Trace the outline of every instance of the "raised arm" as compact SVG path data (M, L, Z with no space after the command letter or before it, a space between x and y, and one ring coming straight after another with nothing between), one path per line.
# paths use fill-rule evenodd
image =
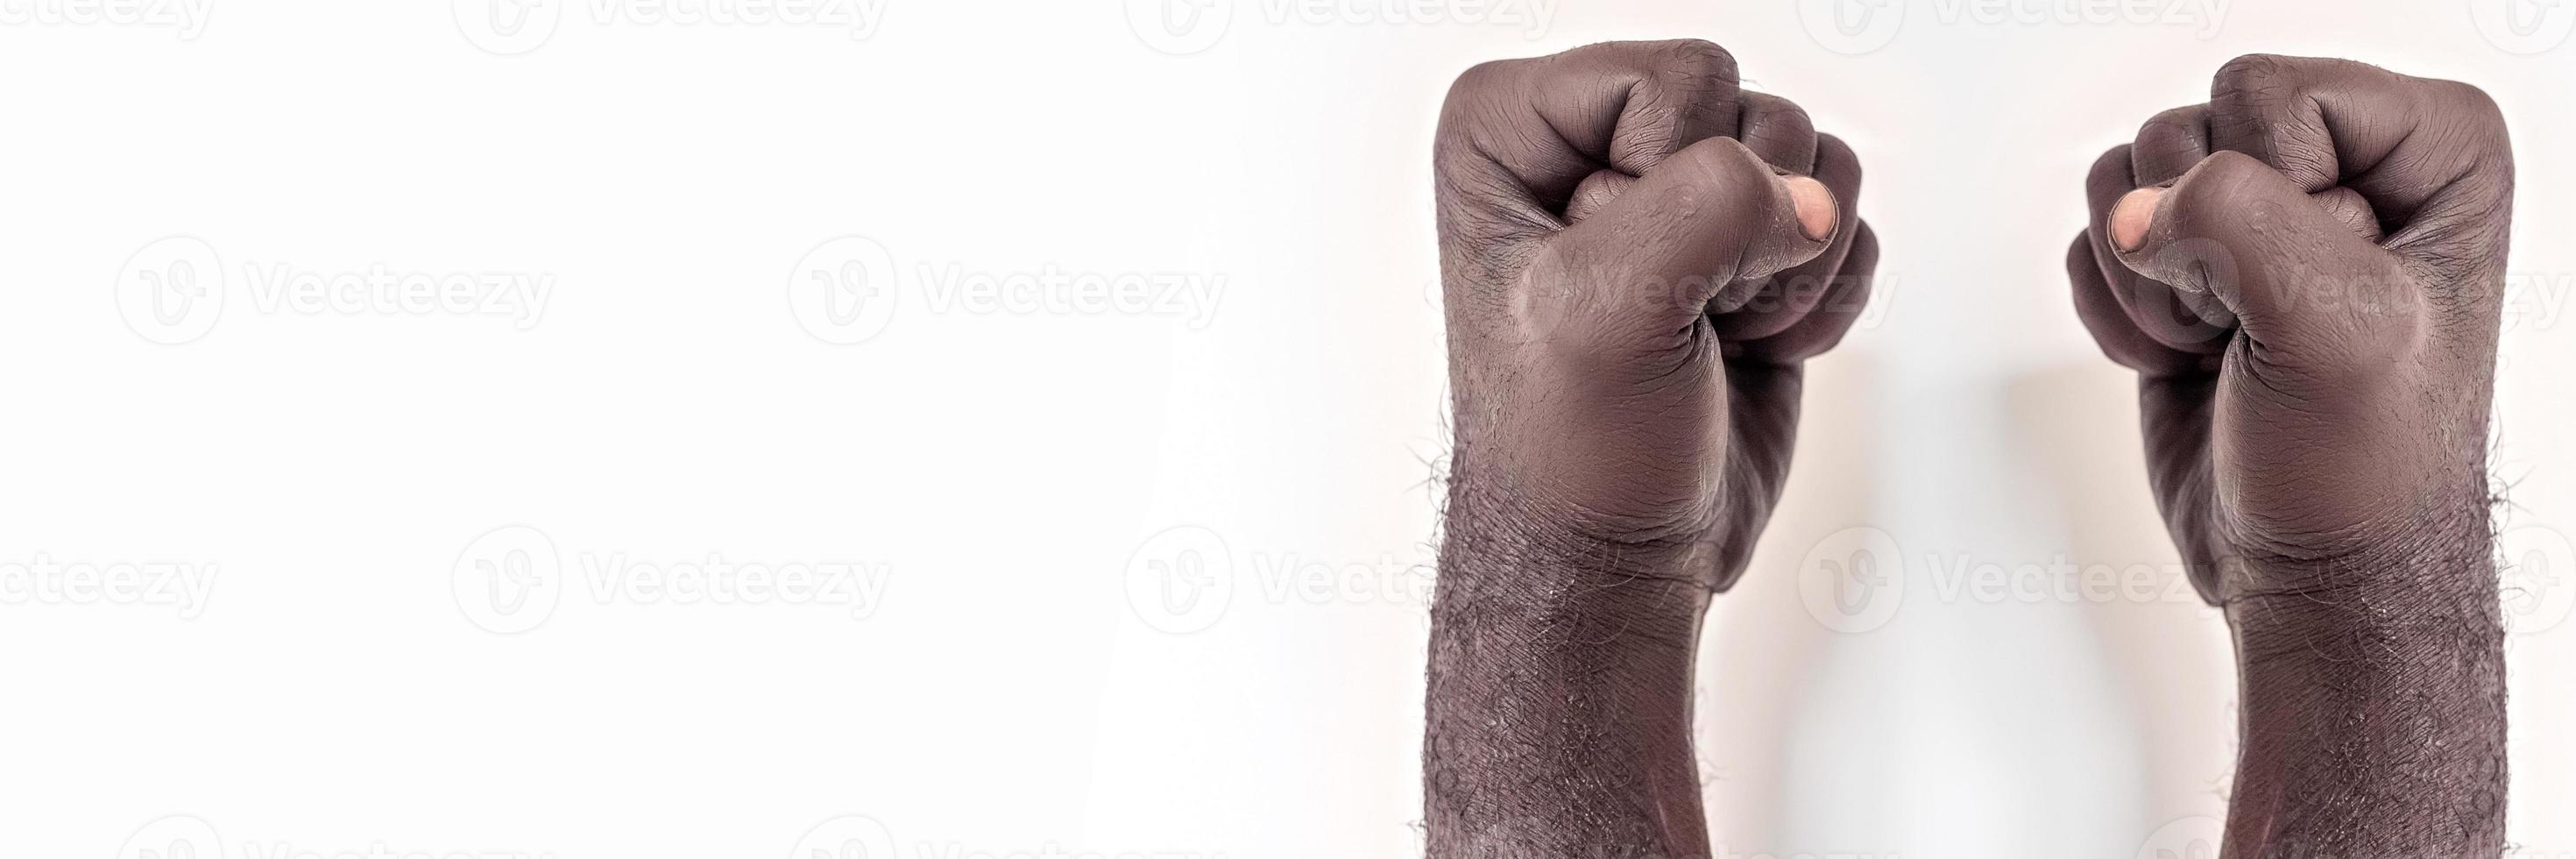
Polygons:
M2341 60L2248 56L2219 71L2208 103L2164 112L2095 165L2089 189L2095 216L2069 257L2078 311L2110 357L2139 371L2148 464L2162 510L2203 594L2226 609L2240 663L2242 745L2223 854L2227 857L2499 856L2504 848L2505 694L2485 452L2513 186L2513 160L2498 109L2479 89Z
M1739 90L1733 58L1705 41L1600 44L1545 58L1482 64L1460 78L1445 104L1435 154L1455 437L1431 647L1425 785L1431 857L1682 857L1708 854L1689 724L1693 646L1708 598L1740 572L1785 477L1798 409L1802 361L1838 342L1864 302L1877 246L1854 212L1860 175L1854 155L1785 99Z

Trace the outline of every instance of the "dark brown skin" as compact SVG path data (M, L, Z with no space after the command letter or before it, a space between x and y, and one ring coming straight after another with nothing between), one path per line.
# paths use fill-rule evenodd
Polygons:
M1804 360L1837 344L1865 302L1877 244L1855 213L1861 171L1851 151L1784 98L1739 90L1733 58L1706 41L1600 44L1545 58L1481 64L1458 79L1445 104L1434 154L1456 437L1433 622L1425 769L1431 857L1695 857L1709 852L1689 734L1692 655L1709 596L1739 575L1784 481L1795 433Z
M2088 183L2094 218L2068 256L2078 313L2109 357L2139 372L2147 463L2161 509L2203 595L2226 610L2240 663L2242 742L2224 856L2498 856L2504 848L2504 680L2485 453L2513 187L2513 159L2496 105L2476 88L2339 60L2246 56L2217 73L2210 103L2164 112L2096 164Z

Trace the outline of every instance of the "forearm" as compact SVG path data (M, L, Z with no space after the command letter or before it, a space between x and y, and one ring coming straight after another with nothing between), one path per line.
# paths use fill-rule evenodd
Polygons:
M2489 537L2480 516L2478 526L2450 529L2377 560L2317 568L2263 570L2248 578L2319 584L2234 597L2227 606L2240 663L2242 744L2226 839L2226 859L2285 857L2328 859L2492 859L2504 851L2506 721L2500 609Z
M1681 859L1709 854L1689 727L1693 651L1708 592L1684 579L1662 579L1652 568L1670 562L1654 553L1559 539L1453 496L1433 612L1425 755L1426 815L1431 859Z

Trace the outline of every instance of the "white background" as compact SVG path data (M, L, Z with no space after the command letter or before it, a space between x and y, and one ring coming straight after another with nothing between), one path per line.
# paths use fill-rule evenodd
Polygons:
M1795 478L1746 584L1719 602L1705 640L1698 733L1718 840L1733 854L1990 857L2153 856L2214 832L2232 753L2232 667L2220 620L2188 600L2068 597L2048 564L2156 569L2173 561L2144 486L2128 375L2099 356L2069 310L2061 264L2089 162L2157 109L2205 100L2209 73L2247 51L2344 56L2486 86L2512 120L2522 175L2514 264L2524 313L2505 341L2496 472L2512 482L2517 636L2512 640L2514 837L2534 855L2576 855L2576 754L2555 729L2576 714L2566 528L2576 517L2563 382L2576 363L2560 311L2575 277L2565 164L2576 8L2544 9L2531 36L2506 28L2504 1L2226 2L2213 22L2198 5L1884 0L1857 36L1821 27L1817 3L1621 2L1501 5L1522 21L1462 20L1471 3L1394 4L1434 20L1385 22L1367 0L1305 16L1263 0L1218 0L1198 29L1161 30L1158 3L854 0L823 22L676 20L659 6L550 2L510 37L482 1L378 3L247 2L103 12L78 0L1 0L0 396L11 453L0 465L0 855L258 856L369 851L618 857L779 856L856 843L872 857L1111 853L1285 857L1415 855L1425 588L1445 392L1427 155L1439 97L1464 66L1617 38L1709 37L1734 51L1751 85L1792 97L1859 151L1870 174L1861 207L1887 247L1872 319L1815 367ZM863 586L784 600L771 573L703 572L707 562L837 566ZM1044 274L1141 285L1146 304L1017 301ZM215 571L203 598L104 590L136 563ZM1828 563L1865 547L1898 576L1834 609ZM392 283L455 281L465 304L365 300L373 273ZM486 283L544 285L544 299L485 314ZM308 305L270 288L278 276L357 303Z

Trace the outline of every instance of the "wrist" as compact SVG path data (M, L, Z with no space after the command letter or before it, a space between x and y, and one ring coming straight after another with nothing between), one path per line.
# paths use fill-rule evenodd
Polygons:
M2223 607L2237 639L2239 661L2249 665L2324 662L2366 665L2400 660L2426 647L2484 640L2500 634L2496 568L2491 533L2483 515L2403 531L2328 555L2290 556L2282 553L2244 552L2222 561L2218 576L2225 594Z
M1677 570L1661 547L1624 546L1586 537L1515 511L1507 499L1461 490L1450 495L1432 615L1425 757L1426 820L1432 856L1706 855L1705 830L1699 807L1699 776L1690 743L1690 705L1697 630L1709 591Z
M2240 666L2240 758L2230 815L2228 855L2492 855L2501 845L2505 726L2501 611L2489 538L2483 527L2423 532L2335 559L2249 561L2222 574L2239 583L2226 605Z
M1707 540L1667 539L1628 541L1606 538L1578 524L1535 510L1522 494L1482 483L1454 483L1444 518L1433 620L1460 619L1524 636L1524 641L1549 641L1563 633L1593 625L1593 616L1615 617L1623 630L1610 636L1578 639L1588 648L1687 648L1709 601L1710 589L1701 576Z
M2265 699L2289 698L2303 707L2384 705L2392 693L2416 700L2489 694L2487 670L2501 662L2502 618L2491 540L2482 524L2475 528L2427 532L2384 542L2339 558L2242 560L2238 569L2221 570L2222 579L2233 582L2225 607L2235 644L2250 722Z

